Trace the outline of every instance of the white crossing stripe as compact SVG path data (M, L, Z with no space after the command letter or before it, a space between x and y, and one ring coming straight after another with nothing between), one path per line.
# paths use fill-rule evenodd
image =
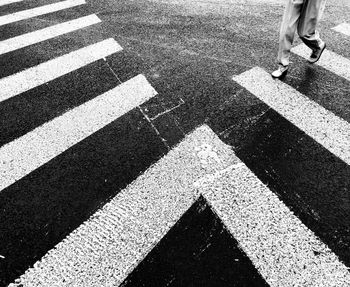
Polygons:
M288 120L346 163L350 165L350 124L311 100L283 82L272 79L271 75L259 67L256 67L233 78L233 79Z
M235 157L230 147L223 144L208 127L201 127L186 137L186 139L150 168L88 220L73 232L46 255L22 276L17 282L26 286L118 286L137 265L161 239L194 202L200 196L194 192L193 182L204 176L225 168L234 163ZM205 156L199 157L203 150L202 146L208 147L208 143L215 150L220 157L219 161L214 160L203 165L202 162ZM16 283L9 286L18 286Z
M65 0L67 1L63 1L52 4L47 5L30 9L28 10L20 11L12 14L1 16L0 17L0 26L27 19L38 16L46 14L51 13L84 4L86 3L85 0Z
M49 122L44 124L23 136L7 144L0 148L0 191L33 171L66 150L118 118L125 113L156 95L155 91L150 85L144 76L140 75L132 79L103 94Z
M25 34L6 40L0 42L0 54L3 54L23 48L27 46L41 42L64 34L96 24L101 22L97 15L93 14L66 22L52 26L39 30Z
M343 23L333 28L332 29L340 33L344 34L348 36L350 36L350 24L349 24L345 22L346 23Z
M0 2L0 6L2 6L14 3L24 1L22 0L3 0L1 1Z
M121 192L53 249L10 286L119 286L127 276L144 258L194 202L202 194L220 217L270 286L319 286L336 287L349 286L350 275L347 269L329 249L265 186L257 178L235 155L230 147L221 142L212 130L206 126L202 126L186 137L184 141L171 151Z
M331 250L323 243L285 206L283 202L256 177L244 164L240 163L221 172L207 180L203 180L197 185L200 191L235 238L266 281L272 287L303 286L314 286L341 287L350 286L350 275L347 268Z
M330 71L335 74L344 78L350 81L350 60L330 51L326 48L318 62L316 64ZM292 52L306 59L308 59L311 53L311 51L306 45L302 44L299 45L291 49Z
M122 50L122 48L114 39L110 38L75 51L43 63L36 66L7 77L0 79L0 102L5 100L31 89L46 83L80 68L84 66Z

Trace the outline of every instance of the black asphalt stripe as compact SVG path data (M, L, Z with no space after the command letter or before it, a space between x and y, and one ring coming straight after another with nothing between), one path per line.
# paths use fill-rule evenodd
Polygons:
M67 111L88 101L119 85L120 83L109 69L104 60L100 60L68 74L44 85L42 85L5 101L0 104L0 146L4 145L25 134L37 127L61 115Z
M0 78L8 76L50 60L77 50L106 39L104 35L98 32L100 28L100 24L96 24L91 26L42 42L8 53L0 55Z
M350 267L350 167L274 111L269 110L258 118L249 128L240 133L237 132L238 126L232 132L228 132L221 137L225 142L234 146L236 153L245 164L299 217L306 226L310 229L325 243L333 250L346 265ZM241 135L238 141L237 134Z
M69 8L46 14L38 16L35 18L45 21L49 21L55 23L59 23L84 16L85 15L91 14L96 12L95 10L90 7L88 3L90 1L86 1L86 4L83 4Z
M105 203L166 153L167 149L148 121L144 117L139 109L135 109L71 148L62 154L23 178L0 193L0 231L0 254L5 257L0 259L0 286L9 283L22 274L38 260Z
M15 22L7 25L0 26L0 41L6 40L20 35L38 30L54 25L52 23L43 21L39 21L35 18L31 18L24 21Z
M5 25L0 26L0 41L1 41L24 34L32 32L49 27L54 25L72 20L89 15L94 13L90 8L89 10L85 4L81 6L73 7L71 8L40 16L19 21Z
M269 286L255 268L248 257L241 249L238 243L228 231L219 218L213 212L204 199L200 198L182 217L176 224L133 271L120 286L126 287L133 286L152 286L156 287L175 286Z
M60 2L57 0L36 0L34 1L24 1L12 3L8 5L2 6L0 6L0 16L7 15L18 12L24 10L32 9L38 7L55 3Z

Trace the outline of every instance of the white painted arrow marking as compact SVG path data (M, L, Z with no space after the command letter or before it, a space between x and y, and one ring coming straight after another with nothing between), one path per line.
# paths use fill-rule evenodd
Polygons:
M346 268L330 250L265 186L253 174L234 154L231 148L222 143L206 125L196 130L166 156L149 169L116 197L53 249L22 276L12 287L22 284L28 286L118 286L190 207L202 193L238 241L264 278L270 285L283 287L294 286L298 283L302 286L349 286L350 276ZM316 255L313 251L318 251L321 255Z
M188 209L200 195L193 192L193 182L207 174L225 168L237 160L228 146L224 145L208 127L201 127L189 136L165 157L149 169L128 187L119 193L116 197L53 249L39 262L22 276L20 281L25 286L117 286L125 279L128 274L146 255ZM220 159L220 163L213 159L207 157L205 161L212 163L202 167L200 153L203 145L209 144Z

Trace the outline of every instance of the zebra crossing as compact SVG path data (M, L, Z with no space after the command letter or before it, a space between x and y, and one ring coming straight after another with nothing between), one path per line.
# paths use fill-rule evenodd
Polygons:
M143 76L139 76L128 81L82 105L43 125L6 145L0 149L0 156L2 159L2 164L0 173L2 177L0 188L2 190L63 152L71 146L79 142L108 124L130 110L136 105L140 105L145 101L156 95L155 90L151 87ZM135 87L139 88L135 92Z
M112 39L108 39L101 42L85 47L81 49L51 60L10 76L3 78L0 83L1 92L0 101L3 101L29 90L46 83L96 61L119 51L122 49L118 43Z
M0 54L5 54L15 50L17 50L33 44L39 43L46 40L77 30L102 22L97 16L93 14L70 21L52 26L33 32L22 35L6 40L0 42Z
M338 256L295 216L283 202L264 184L259 180L228 146L223 143L208 126L204 125L189 134L180 144L147 170L65 238L41 258L10 286L120 286L132 271L202 195L239 243L265 281L271 286L350 286L350 274L348 268L339 260ZM157 95L156 91L143 75L138 75L106 92L70 110L12 141L0 147L0 193L58 156ZM309 99L285 83L271 79L270 75L261 68L257 67L233 77L234 81L265 103L348 165L350 164L350 134L349 123ZM98 42L0 79L0 105L4 102L86 66L122 51L122 47L112 38ZM5 40L0 42L0 54L6 54L101 22L97 15L93 14ZM45 14L86 4L85 1L68 0L0 17L0 25L5 25ZM350 60L326 50L318 65L331 72L350 81ZM302 46L297 46L291 52L305 58L309 52ZM345 23L334 30L347 35L348 27ZM20 1L2 1L0 6ZM7 258L0 253L0 261Z
M71 109L0 147L1 169L0 173L1 181L1 192L32 172L61 154L83 140L101 130L117 119L156 95L157 93L143 75L139 74L126 81L121 83L116 76L115 82L120 82L111 89L76 107ZM34 90L58 79L70 74L98 61L106 61L106 57L122 52L122 47L112 38L108 38L77 50L73 49L68 53L30 67L0 79L0 100L2 104L29 91ZM13 52L20 50L24 51L29 46L53 39L74 32L78 32L93 25L102 23L96 14L86 16L50 26L43 29L23 34L0 42L0 54L6 57ZM74 0L67 0L6 15L0 17L0 25L8 25L16 22L86 4L86 1ZM0 260L7 260L6 250L2 250ZM1 275L0 286L10 279L4 279L6 273ZM6 1L0 5L12 4L15 1Z

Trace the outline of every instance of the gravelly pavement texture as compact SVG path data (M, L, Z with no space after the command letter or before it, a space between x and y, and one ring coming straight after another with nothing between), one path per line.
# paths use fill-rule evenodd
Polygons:
M150 167L164 157L190 133L203 124L207 124L225 144L229 145L241 161L290 208L299 219L327 245L346 266L350 267L350 169L349 165L235 81L232 78L257 66L269 72L275 68L279 29L284 3L276 0L199 1L179 0L146 1L142 0L88 0L86 4L38 16L0 26L0 41L95 13L101 19L101 23L0 55L0 81L24 70L109 38L113 38L124 49L80 68L0 102L0 149L47 123L142 73L158 94L129 111L9 186L0 191L0 284L5 286L16 279L74 230ZM283 82L346 122L350 123L350 82L345 78L320 66L307 64L304 58L293 54L290 71ZM350 59L350 37L331 29L344 22L350 23L350 2L346 0L329 1L319 27L329 50L346 59ZM204 202L198 201L186 215L184 221L191 227L191 218L199 224L210 225L203 233L213 237L213 250L226 243L232 251L245 258L236 247L235 238L230 238L220 220ZM0 6L0 18L13 13L55 3L55 0L24 1ZM149 255L158 263L166 243ZM140 265L135 278L151 266ZM174 232L164 242L180 243L172 239ZM295 45L302 44L296 37ZM223 260L222 271L226 268Z

